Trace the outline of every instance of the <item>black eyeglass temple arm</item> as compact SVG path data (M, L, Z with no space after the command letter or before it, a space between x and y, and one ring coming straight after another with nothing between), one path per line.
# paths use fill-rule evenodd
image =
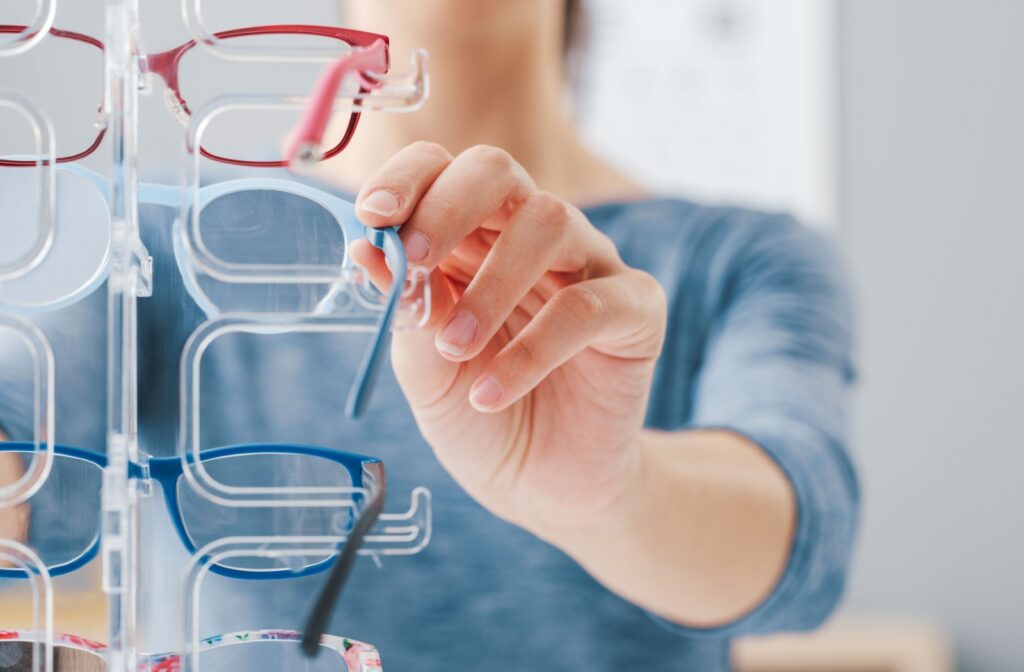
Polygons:
M320 641L326 630L331 616L355 563L364 539L383 511L387 483L381 470L379 487L356 522L345 543L337 562L332 568L308 618L301 643L304 654L311 658L316 657L320 649Z

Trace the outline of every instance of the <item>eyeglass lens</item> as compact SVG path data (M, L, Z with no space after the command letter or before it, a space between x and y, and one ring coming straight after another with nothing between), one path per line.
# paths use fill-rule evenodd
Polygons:
M243 536L252 537L277 535L322 537L347 535L352 528L353 514L350 507L329 506L319 507L226 507L213 502L194 488L183 475L177 482L177 500L186 534L197 549L228 536ZM279 453L267 454L248 454L205 460L202 465L213 479L228 486L268 487L338 488L351 487L352 479L347 469L340 463L317 456ZM322 544L322 551L304 555L279 554L269 557L254 550L251 554L216 560L220 566L243 571L291 570L300 571L331 559L336 551L327 544Z
M180 96L194 115L210 104L220 107L211 117L200 138L201 147L211 157L254 163L285 161L284 150L304 111L303 106L250 106L233 104L227 97L234 95L245 95L305 97L314 86L323 66L315 63L286 63L234 61L221 58L202 48L191 48L182 55L178 71ZM257 51L303 48L311 50L337 52L339 56L351 51L351 46L336 37L301 34L254 34L225 38L225 47ZM328 149L346 144L353 130L353 104L338 100L323 143ZM343 84L342 93L350 96L358 92L359 84L353 77Z
M100 118L99 110L104 96L104 55L98 41L79 33L51 34L25 53L6 58L0 72L0 89L17 91L32 101L51 122L56 142L57 158L71 159L88 151L98 141L101 131L97 124ZM0 108L0 158L44 153L23 114L15 110ZM13 24L0 25L0 34L12 29ZM0 24L7 18L0 16Z
M334 215L321 205L303 196L279 191L245 190L224 195L206 204L199 216L199 235L210 254L228 264L319 267L328 275L338 275L346 256L346 240L341 226ZM286 284L227 283L208 276L199 276L198 283L204 304L210 304L222 312L257 312L306 313L317 312L332 288L325 284Z
M72 457L57 455L53 461L50 474L39 490L26 503L31 515L24 518L25 529L21 531L29 544L48 568L63 566L81 559L97 540L100 532L100 516L102 469L95 463ZM32 460L32 451L17 452L0 452L0 456L6 460L19 462L27 469ZM0 568L11 568L9 563L0 560Z

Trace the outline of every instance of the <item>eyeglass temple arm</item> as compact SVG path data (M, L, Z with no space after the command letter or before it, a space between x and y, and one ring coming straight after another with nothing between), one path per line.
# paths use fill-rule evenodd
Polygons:
M323 138L332 114L334 102L338 90L345 76L350 73L355 73L363 87L370 89L380 88L381 81L370 77L368 73L386 74L388 67L388 46L384 40L378 39L370 47L345 56L339 59L328 68L319 79L312 94L309 106L300 123L287 155L288 160L309 163L321 160Z
M310 658L315 658L319 653L321 639L325 632L334 609L351 572L365 538L378 519L384 507L387 485L387 481L383 463L377 462L369 468L378 465L377 478L379 486L356 522L345 543L339 558L332 568L311 612L306 624L301 645L305 655Z
M378 320L377 326L348 396L345 411L347 418L354 420L360 418L364 412L377 378L381 361L390 341L392 324L407 280L407 261L403 245L398 235L397 228L391 227L383 229L367 229L367 238L374 246L387 252L387 247L392 247L394 257L388 260L392 271L392 283L385 306Z

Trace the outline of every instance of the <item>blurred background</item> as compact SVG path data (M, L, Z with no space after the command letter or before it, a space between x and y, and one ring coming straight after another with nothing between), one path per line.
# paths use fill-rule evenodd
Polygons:
M953 648L956 670L1024 670L1018 629L1024 624L1024 447L1019 420L1024 404L1024 219L1020 199L1024 186L1024 3L1019 0L736 0L636 1L594 0L596 71L587 92L597 109L583 108L591 135L605 151L649 181L685 195L785 207L838 235L852 267L859 311L859 375L851 431L864 494L861 534L846 597L831 629L836 660L863 660L863 668L837 664L832 670L941 670L944 640ZM742 644L737 656L748 665L778 661L777 669L819 669L795 653L787 659L776 642ZM627 49L621 45L623 33L637 36Z
M589 130L607 152L630 166L657 166L661 174L645 175L659 185L697 196L786 207L838 235L852 267L859 310L859 376L851 431L865 494L860 538L845 601L829 630L837 670L941 670L944 646L953 647L956 670L1024 670L1018 630L1024 623L1024 446L1018 423L1024 404L1024 221L1019 198L1024 186L1024 3L1019 0L797 0L643 1L627 3L601 0L595 5L595 50L612 51L603 32L623 21L637 41L594 62L605 70L594 75ZM776 661L779 669L817 669L797 652L787 659L779 642L741 644L737 657L750 666ZM632 104L613 107L616 79ZM650 138L653 128L674 132ZM618 77L636 72L631 85Z
M956 669L971 672L1024 669L1017 629L1024 624L1024 442L1017 431L1024 406L1024 275L1024 224L1019 197L1024 191L1024 1L1006 0L589 0L592 36L575 106L595 147L659 192L791 211L838 238L851 264L859 312L859 380L850 430L865 492L861 534L846 597L836 619L819 634L740 643L736 661L743 670L827 670L893 672ZM339 23L342 15L336 0L209 0L204 3L213 28L266 23ZM142 101L141 162L145 179L174 181L180 174L183 130L166 111L159 86ZM158 52L187 40L178 1L140 2L145 49ZM103 36L102 3L95 0L59 0L57 26ZM0 61L0 85L16 89L41 81L39 72Z

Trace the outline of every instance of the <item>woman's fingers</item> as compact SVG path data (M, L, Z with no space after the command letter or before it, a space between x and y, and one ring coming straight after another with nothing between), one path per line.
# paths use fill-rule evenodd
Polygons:
M364 224L374 227L397 225L407 221L428 189L452 161L452 155L443 147L435 143L425 142L416 142L407 146L394 155L361 189L355 204L357 212Z
M392 282L392 274L387 265L386 256L382 250L374 246L367 240L362 239L353 242L350 251L353 261L367 273L371 282L381 291L386 293L390 290Z
M429 404L439 389L450 390L460 375L460 362L472 362L473 373L483 370L470 389L470 402L480 410L496 411L506 408L538 385L551 372L587 347L618 358L656 359L660 351L666 301L662 290L648 274L626 268L610 240L593 228L579 210L547 193L539 192L529 175L506 152L488 146L473 147L453 159L442 147L429 143L415 143L395 156L364 187L356 203L361 220L371 226L402 225L401 234L410 263L429 268L433 302L429 327L396 337L396 370L411 401ZM380 251L361 243L352 249L353 259L366 269L375 285L387 290L392 276ZM496 347L485 350L496 333L529 298L535 307L523 314L525 326L488 362Z
M366 272L372 284L382 292L387 293L392 285L392 274L383 251L375 247L368 240L359 240L354 243L351 249L351 254L354 262ZM430 284L430 291L431 301L429 322L421 329L433 333L443 317L448 314L454 302L449 288L443 274L436 270L430 274L427 280Z
M364 221L373 226L402 225L401 234L410 262L433 269L470 233L506 208L513 208L537 189L524 169L502 150L481 145L465 151L445 166L439 174L414 176L425 171L422 167L410 165L415 153L404 156L406 149L390 161L363 189L357 203ZM370 205L378 212L366 214ZM387 208L378 208L386 202Z
M512 215L504 229L499 235L436 338L437 350L453 361L463 361L477 356L528 292L551 270L574 272L584 268L587 256L584 241L586 220L579 211L547 193L537 192L526 200Z
M587 347L617 358L654 361L660 353L664 329L666 299L663 291L655 280L644 272L629 269L624 272L571 285L557 292L526 327L491 360L471 387L470 401L479 411L502 411L536 387L552 371Z
M453 301L448 281L440 270L434 270L426 281L430 283L431 306L429 323L422 328L396 331L393 337L392 359L395 372L401 382L406 396L415 408L431 407L451 387L452 381L458 377L460 365L443 358L434 345L433 335L441 319L450 312ZM373 284L383 291L388 291L392 282L392 275L386 264L383 252L366 241L358 241L353 246L351 252L354 261L365 270Z

